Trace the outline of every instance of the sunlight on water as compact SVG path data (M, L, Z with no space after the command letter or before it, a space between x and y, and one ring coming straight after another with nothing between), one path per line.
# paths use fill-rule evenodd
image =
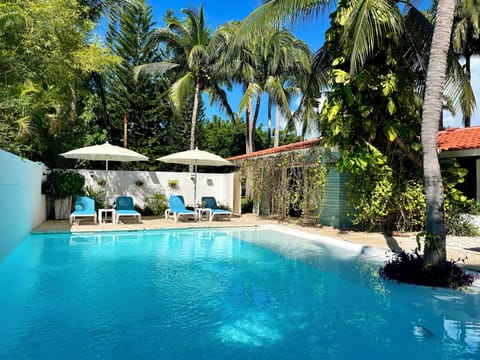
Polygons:
M297 359L416 359L421 355L422 360L480 359L480 296L478 290L457 291L410 286L382 281L377 272L385 258L385 253L371 248L341 243L309 234L298 234L282 228L242 229L225 229L121 232L86 234L51 234L30 236L12 253L0 262L0 359Z

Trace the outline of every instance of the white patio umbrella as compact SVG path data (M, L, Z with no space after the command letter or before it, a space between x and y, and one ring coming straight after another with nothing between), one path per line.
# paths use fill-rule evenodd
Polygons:
M148 157L128 149L110 144L107 142L101 145L89 146L72 150L61 154L60 155L66 158L79 159L98 161L106 161L106 169L105 200L108 201L108 165L109 161L131 162L132 161L147 161Z
M197 168L199 165L210 166L233 166L233 163L219 156L209 152L200 150L196 147L194 150L190 150L171 154L166 156L155 159L167 163L171 163L188 165L192 165L194 169L194 206L196 206L196 199L197 177Z

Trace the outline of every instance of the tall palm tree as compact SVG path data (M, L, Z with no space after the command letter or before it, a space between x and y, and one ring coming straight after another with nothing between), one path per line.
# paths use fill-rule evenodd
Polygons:
M465 62L463 66L463 71L466 77L466 81L469 85L471 78L471 60L472 56L480 54L480 0L462 0L457 2L455 10L454 24L452 38L453 47L456 54L463 57ZM471 117L473 113L475 105L475 100L473 91L469 91L461 97L461 101L466 103L461 107L465 109L463 112L463 120L465 127L471 126Z
M290 34L285 39L286 41L283 46L281 61L273 66L272 71L272 75L277 81L278 85L283 85L278 94L280 94L282 100L285 96L285 100L290 101L292 97L301 93L305 78L310 74L313 55L307 45ZM276 91L270 91L269 96L275 104L276 114L275 120L274 143L274 147L279 146L280 116L282 116L287 119L287 125L292 122L293 117L291 111L287 108L280 106L277 100L278 95ZM284 113L286 109L289 113Z
M225 46L221 31L211 33L205 22L203 6L199 6L198 11L183 8L182 12L187 16L183 22L170 14L165 17L166 26L153 31L151 41L157 44L165 44L172 56L170 60L157 63L147 64L137 67L137 75L146 72L157 74L170 70L175 69L180 76L170 88L170 98L176 108L181 109L193 98L193 104L191 124L190 149L195 149L195 131L202 92L206 92L209 96L212 103L216 103L233 119L234 115L228 103L226 93L222 88L222 84L230 89L229 81L223 76L224 72L218 67Z
M424 176L427 210L426 229L427 239L425 249L425 261L427 265L444 267L446 263L446 242L444 218L444 191L437 150L438 125L441 117L442 105L442 98L444 89L447 66L447 56L450 44L455 7L455 0L439 0L437 7L434 32L431 47L426 82L426 88L423 107L421 136L423 149Z
M311 61L311 53L307 45L296 38L292 33L285 29L278 30L272 26L264 31L263 36L249 39L245 41L241 40L235 45L236 49L233 53L240 57L244 65L234 77L244 84L244 93L239 106L239 112L248 109L246 150L247 154L254 151L255 128L258 119L262 95L266 92L269 96L271 103L275 103L279 110L285 117L290 118L289 94L285 85L291 85L295 83L295 79L309 72Z

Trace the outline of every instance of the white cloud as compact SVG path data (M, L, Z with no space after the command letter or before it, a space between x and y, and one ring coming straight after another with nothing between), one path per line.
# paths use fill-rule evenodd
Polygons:
M471 82L477 104L477 107L471 119L471 126L476 126L480 125L480 111L479 107L480 101L480 57L472 57L471 62ZM443 117L444 127L463 127L462 118L462 114L458 114L454 117L452 117L451 113L447 111L443 111Z

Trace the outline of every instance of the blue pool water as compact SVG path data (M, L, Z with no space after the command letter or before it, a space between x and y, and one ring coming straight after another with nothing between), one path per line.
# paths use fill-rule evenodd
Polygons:
M480 359L480 295L474 291L463 292L402 285L381 280L377 274L383 258L370 249L324 243L312 237L268 229L233 229L121 232L109 233L32 235L0 263L0 359L424 359Z

